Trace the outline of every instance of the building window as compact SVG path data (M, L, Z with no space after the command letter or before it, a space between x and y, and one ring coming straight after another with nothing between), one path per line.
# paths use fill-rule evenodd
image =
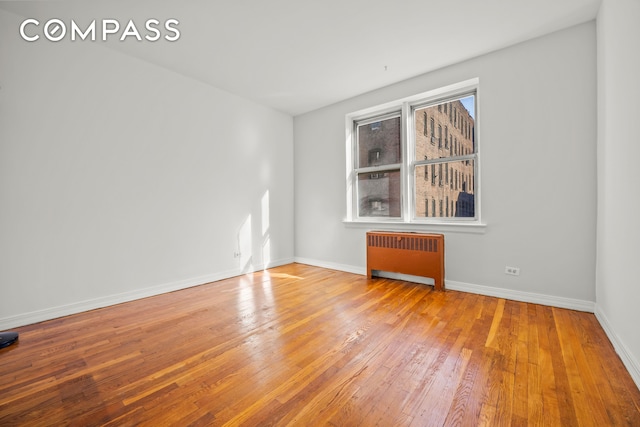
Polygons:
M436 177L435 164L431 164L431 185L434 186L436 185ZM425 167L425 169L428 169L428 167Z
M369 150L369 164L371 165L375 165L380 164L381 160L381 156L382 152L381 148L376 148Z
M384 209L383 201L381 199L377 199L373 198L375 199L370 199L370 206L372 211L377 212L383 211Z
M430 139L431 143L435 145L436 140L435 135L435 122L433 117L431 117L430 120Z
M423 129L423 133L426 137L428 133L427 120L427 114L428 113L424 112L423 117L423 125L424 125Z
M429 178L428 168L425 168L424 175L424 179L426 180L430 179ZM425 156L425 160L428 160L427 156Z
M445 126L445 132L444 137L445 145L445 149L449 149L449 135L448 126Z
M347 220L353 221L370 219L410 223L420 223L432 221L435 216L438 222L480 221L478 206L479 190L476 185L479 163L479 153L476 134L477 98L478 79L469 81L416 96L351 114L347 116L348 156L347 194L349 199ZM441 123L451 120L451 126L444 126L444 151L442 145L443 132Z
M450 189L453 189L453 181L454 171L452 166L449 167L450 173L450 181L448 178L448 182L450 186Z

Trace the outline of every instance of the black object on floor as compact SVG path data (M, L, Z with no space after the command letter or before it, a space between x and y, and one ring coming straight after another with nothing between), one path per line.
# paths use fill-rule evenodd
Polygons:
M16 332L3 332L1 333L0 334L0 348L3 348L8 346L12 344L18 340L19 334Z

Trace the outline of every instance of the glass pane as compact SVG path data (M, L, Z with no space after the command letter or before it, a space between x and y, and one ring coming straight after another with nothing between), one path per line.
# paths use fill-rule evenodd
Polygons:
M435 159L472 154L475 150L475 107L474 94L466 97L427 107L416 109L414 113L414 118L416 141L416 160Z
M474 160L468 160L425 165L416 167L415 185L416 191L416 199L415 214L416 218L439 217L456 217L471 218L475 217L475 197L474 193L475 185Z
M357 126L358 138L358 168L374 166L393 164L401 162L401 138L400 117L394 117L375 122Z
M359 216L364 217L401 217L401 183L399 170L388 171L375 173L364 173L358 174L358 202Z

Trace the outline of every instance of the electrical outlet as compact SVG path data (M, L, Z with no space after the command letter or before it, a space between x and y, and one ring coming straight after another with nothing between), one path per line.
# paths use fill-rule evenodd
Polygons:
M518 267L514 267L506 266L505 269L505 274L517 276L521 275L520 274L520 268Z

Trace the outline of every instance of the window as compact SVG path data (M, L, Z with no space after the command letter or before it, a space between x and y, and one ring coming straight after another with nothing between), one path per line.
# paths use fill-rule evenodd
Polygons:
M347 221L384 221L408 223L443 223L480 222L478 177L479 157L476 130L478 79L469 81L352 114L347 116L348 206ZM444 146L442 142L444 126Z
M375 165L380 163L382 151L380 148L376 148L369 150L369 164L371 165Z
M445 125L445 149L448 149L449 147L449 135L448 126ZM446 110L445 108L445 112L446 114Z
M424 127L423 134L426 136L428 134L427 121L427 116L426 112L424 112L423 117L423 123Z
M402 158L401 149L401 138L400 115L394 114L386 117L376 117L373 122L369 120L358 123L356 127L357 157L357 177L358 209L359 216L366 217L401 217L401 184L400 175Z
M435 122L433 117L431 117L430 122L430 127L431 143L434 144L435 144L436 139L435 136Z

